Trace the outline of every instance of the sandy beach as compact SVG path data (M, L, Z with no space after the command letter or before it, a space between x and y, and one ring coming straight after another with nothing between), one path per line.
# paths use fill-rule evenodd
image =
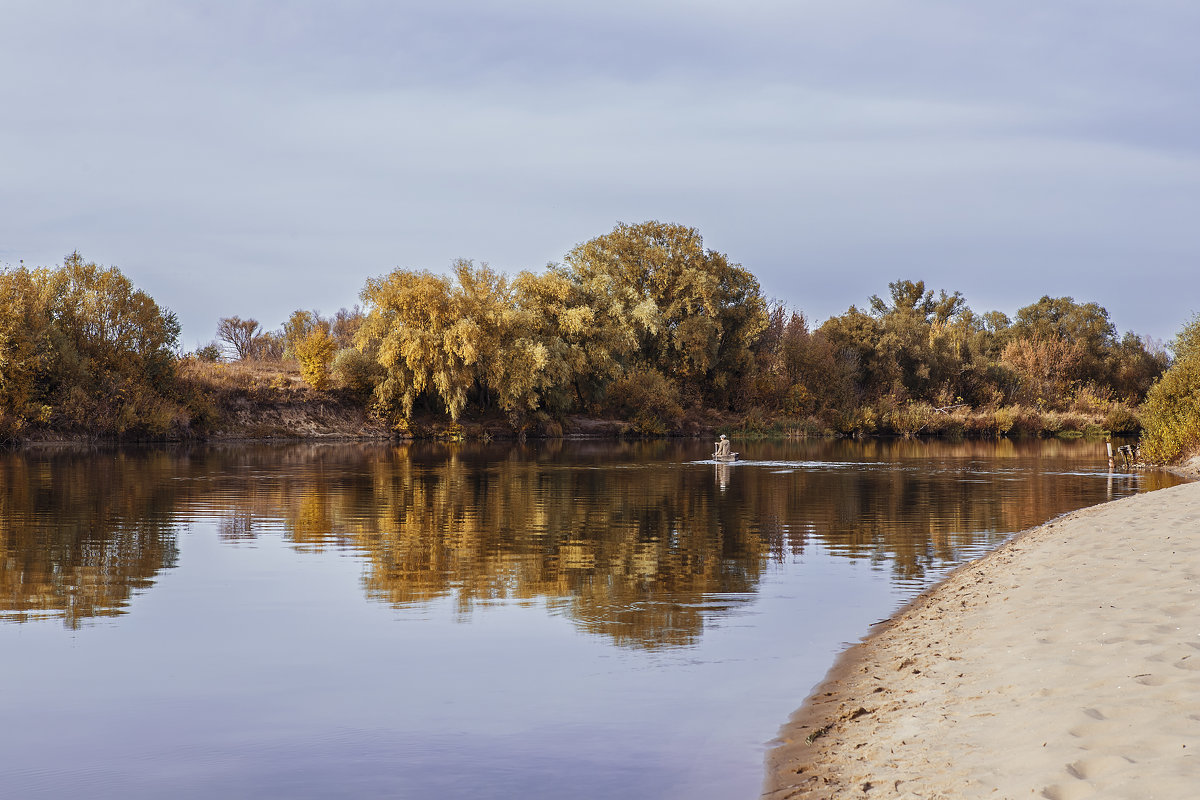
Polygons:
M781 733L778 746L769 754L764 798L1046 798L1064 800L1093 797L1179 800L1200 796L1200 483L1190 483L1078 511L1022 534L983 559L965 566L879 627L865 641L849 650ZM1194 477L1200 470L1200 458L1186 467Z

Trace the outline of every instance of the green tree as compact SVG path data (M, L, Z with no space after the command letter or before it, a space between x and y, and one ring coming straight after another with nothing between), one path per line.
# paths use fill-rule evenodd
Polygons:
M601 316L618 320L631 331L635 343L631 354L619 353L619 360L662 371L693 399L728 405L729 390L737 378L752 368L754 345L767 326L766 306L755 277L721 253L704 249L700 234L693 228L654 221L634 225L618 224L612 232L575 247L565 258L566 273Z
M199 361L211 363L215 363L221 360L222 354L220 346L214 341L206 345L199 347L194 351L193 356Z
M866 313L852 305L844 314L830 318L818 329L818 333L834 348L838 359L844 366L850 377L853 390L853 402L860 403L877 397L887 392L899 375L898 366L893 359L887 358L879 345L883 335L883 323L876 317Z
M359 350L355 346L337 350L331 369L342 387L364 402L369 400L382 377L378 361L370 355Z
M553 408L562 410L574 406L586 411L602 398L608 385L622 373L622 361L628 358L636 344L631 328L625 325L621 307L606 303L604 295L586 292L562 267L551 266L542 273L521 272L514 282L514 300L521 324L530 343L539 346L545 360L541 367L540 391L542 402Z
M880 362L887 363L894 378L893 392L903 387L904 394L919 399L934 400L937 392L943 389L953 397L955 379L961 369L968 328L957 323L969 312L960 293L947 294L943 289L935 298L933 290L927 290L923 281L902 280L889 284L891 304L875 296L870 297L871 312L883 325L877 348Z

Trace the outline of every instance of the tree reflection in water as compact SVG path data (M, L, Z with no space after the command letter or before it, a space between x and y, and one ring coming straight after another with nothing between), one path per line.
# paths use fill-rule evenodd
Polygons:
M0 454L0 620L15 621L60 616L68 628L77 629L85 619L122 614L132 593L150 586L158 572L175 564L178 495L170 479L176 468L176 458L166 453L143 452L79 453L52 454Z
M1077 442L816 442L755 443L744 464L709 466L699 442L545 443L527 446L454 444L233 446L166 451L144 450L56 454L5 454L0 464L0 618L13 621L58 614L70 628L89 618L123 613L131 595L150 586L159 570L175 565L175 533L191 519L216 519L220 537L232 543L279 531L299 551L345 550L363 559L366 596L400 607L452 596L461 616L481 602L534 601L619 644L646 648L685 645L699 638L708 619L748 601L772 563L797 559L812 545L851 559L869 559L901 582L918 586L928 573L972 556L1006 535L1077 507L1105 500L1107 486L1097 475L1069 475L1095 446ZM1156 473L1120 480L1117 495L1178 482L1170 475Z

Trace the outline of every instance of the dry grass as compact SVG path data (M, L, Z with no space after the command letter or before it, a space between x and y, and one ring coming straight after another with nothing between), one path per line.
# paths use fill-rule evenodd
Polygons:
M318 438L323 437L376 438L389 436L390 431L378 421L369 418L365 405L339 391L318 391L306 385L295 362L247 361L216 363L183 358L180 363L178 373L181 389L199 429L209 436L220 438Z
M1123 434L1136 427L1137 420L1132 411L1122 404L1109 403L1107 408L1098 405L1087 412L1041 410L1028 406L1019 405L970 409L964 405L941 410L923 402L900 404L886 400L876 405L867 405L848 411L834 411L825 421L829 427L845 435L893 435L907 438L929 436L984 438L1035 436L1047 437L1058 436L1102 435L1108 432Z
M298 364L294 362L261 361L251 360L232 362L209 362L184 357L179 363L178 372L180 380L208 391L220 394L247 394L256 396L305 391L309 388L301 376Z

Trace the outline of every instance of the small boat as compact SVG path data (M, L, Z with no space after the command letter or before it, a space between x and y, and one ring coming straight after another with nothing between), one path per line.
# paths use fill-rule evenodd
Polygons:
M714 453L712 457L714 461L727 463L737 461L739 458L739 454L735 452L724 454Z

